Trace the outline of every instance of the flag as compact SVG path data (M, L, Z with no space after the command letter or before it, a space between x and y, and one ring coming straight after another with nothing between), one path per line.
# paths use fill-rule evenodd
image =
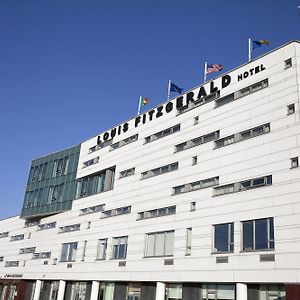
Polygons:
M218 72L222 70L223 68L224 67L220 64L209 64L208 66L207 64L206 70L206 74L209 74L214 72Z
M170 85L170 92L176 92L180 94L182 93L183 89L184 88L181 88L171 82Z
M149 102L149 98L145 97L141 97L140 100L141 107L142 106L147 105Z
M253 39L252 44L252 50L254 50L256 48L261 47L261 45L269 45L269 41L267 40L256 40L254 41Z

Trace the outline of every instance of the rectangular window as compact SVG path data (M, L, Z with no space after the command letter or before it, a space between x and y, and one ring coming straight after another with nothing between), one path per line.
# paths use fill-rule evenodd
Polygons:
M285 69L289 69L288 68L292 67L292 58L288 58L290 59L286 59L285 62Z
M30 227L34 226L39 225L40 221L41 220L36 220L32 221L26 220L28 221L25 221L24 227Z
M244 131L225 137L215 141L215 149L219 148L238 142L252 138L253 138L260 135L265 134L270 132L270 123L268 123L261 125Z
M100 156L96 157L87 161L83 162L83 168L85 168L95 164L99 162L99 157Z
M116 143L112 144L111 145L111 149L110 149L111 151L117 149L133 142L138 140L138 134L136 134L134 135L129 137Z
M235 285L223 284L203 284L201 287L201 300L219 299L222 300L235 300Z
M128 169L120 172L120 176L119 177L120 179L123 178L134 175L135 171L135 170L134 166L133 168Z
M36 249L36 247L29 247L27 248L20 248L19 253L20 254L34 253Z
M156 133L145 138L145 144L148 143L152 142L159 139L167 136L177 132L180 131L180 124L178 124L174 126L166 129L162 131Z
M187 228L186 233L186 254L187 256L191 255L192 238L192 228Z
M182 194L182 193L191 192L197 190L206 188L214 186L219 184L219 177L214 177L206 179L205 179L190 183L174 187L173 188L173 195Z
M195 211L196 209L196 201L195 203L194 201L190 203L190 211Z
M214 225L214 243L213 252L233 252L234 250L234 223L228 223L224 224L220 224Z
M114 181L115 167L112 167L101 171L79 179L77 181L76 199L96 194L113 189Z
M0 256L0 262L3 262L4 260L4 256Z
M290 115L295 113L295 104L293 103L287 106L287 115Z
M197 163L198 158L199 157L195 156L193 157L192 158L192 165L196 165Z
M178 162L177 162L175 163L174 163L160 167L155 169L149 170L145 172L141 173L142 177L141 179L145 179L156 176L170 172L174 171L178 169Z
M128 241L128 236L124 236L122 237L114 237L113 240L113 244L112 259L124 259L126 258Z
M0 238L3 238L8 237L9 233L8 231L6 232L1 232L0 234Z
M97 256L97 260L105 260L106 258L107 242L107 238L105 239L99 239L98 241Z
M64 190L65 184L59 184L61 185L51 186L49 189L48 195L48 199L47 204L51 204L55 202L63 202Z
M274 235L274 229L273 218L266 218L264 219L259 219L247 221L242 221L243 243L243 251L262 250L272 250L275 248Z
M45 252L34 253L32 259L46 259L51 257L51 252L49 251Z
M18 267L19 265L19 261L6 261L5 263L5 267Z
M175 205L173 206L165 207L157 209L149 210L150 211L145 211L138 213L138 219L136 220L141 220L151 218L163 216L175 214L176 212L176 207Z
M230 184L217 187L214 188L214 192L213 196L217 196L232 193L238 192L250 189L271 185L272 183L272 175L267 175L269 176L257 177L259 178L250 179L243 181Z
M91 153L103 148L108 146L111 145L113 140L111 138L110 140L102 142L103 143L97 144L97 145L90 148L89 149L89 153Z
M61 254L60 261L64 262L68 262L75 261L76 257L77 249L78 242L73 242L69 243L66 243L62 244L62 249Z
M174 247L174 230L170 231L160 232L150 233L146 234L145 256L145 257L166 256L171 256L173 255Z
M69 159L69 157L65 157L60 159L54 160L53 165L52 173L52 177L63 176L61 175L66 175L68 171Z
M200 124L199 123L199 116L195 116L197 117L194 117L194 125Z
M127 207L123 207L110 210L104 211L103 210L101 218L104 218L116 216L125 214L129 214L131 211L131 206L125 206Z
M85 240L83 244L82 258L81 261L84 261L85 259L87 245L87 241Z
M292 158L291 159L291 168L298 168L299 166L299 164L298 157L294 157Z
M51 229L56 227L56 222L52 222L50 223L42 224L38 225L38 231L43 230Z
M215 102L216 106L214 107L219 107L223 105L227 104L240 98L251 94L256 92L267 87L268 87L268 79L265 79L261 81L251 85L236 92L223 97L216 100Z
M204 97L198 99L192 102L190 102L186 105L178 109L178 114L181 114L191 110L197 107L201 106L219 98L220 96L220 91L216 91L216 92L210 94Z
M98 212L102 212L104 210L104 206L106 205L102 204L101 205L93 206L81 209L80 211L80 215L84 215Z
M80 225L82 224L74 224L72 225L64 226L59 228L59 233L63 233L68 232L80 230Z
M11 241L16 241L25 239L24 238L24 234L18 234L20 235L11 236Z
M196 146L203 144L208 142L217 140L219 137L219 131L215 131L210 133L185 142L175 145L175 152L179 152Z

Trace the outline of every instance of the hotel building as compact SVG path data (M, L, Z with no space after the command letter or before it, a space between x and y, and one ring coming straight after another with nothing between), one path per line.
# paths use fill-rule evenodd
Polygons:
M235 300L251 300L300 299L300 115L299 106L300 43L292 41L262 56L135 117L73 147L36 159L31 162L23 205L20 215L0 221L0 300L80 300Z

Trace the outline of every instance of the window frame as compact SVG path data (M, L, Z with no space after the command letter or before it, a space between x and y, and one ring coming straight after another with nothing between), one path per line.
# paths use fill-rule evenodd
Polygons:
M212 254L225 253L233 253L234 251L234 222L229 222L227 223L214 224L213 227L213 249ZM216 242L217 234L217 230L216 232L217 227L223 226L226 225L227 225L227 243L226 241L227 246L227 250L219 250L216 248L217 240Z

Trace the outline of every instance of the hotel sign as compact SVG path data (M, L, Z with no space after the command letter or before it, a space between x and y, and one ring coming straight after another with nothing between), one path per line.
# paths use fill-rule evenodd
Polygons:
M228 74L221 77L195 89L168 102L144 113L138 116L134 119L124 123L112 129L105 132L97 137L97 144L101 144L103 142L113 138L122 134L128 131L130 127L135 127L135 128L160 117L171 112L175 109L179 109L182 107L186 106L190 103L193 103L202 99L211 94L215 93L220 90L225 88L230 85L232 81L232 77ZM266 69L261 63L255 67L245 71L242 73L237 75L236 81L240 81L252 76Z

